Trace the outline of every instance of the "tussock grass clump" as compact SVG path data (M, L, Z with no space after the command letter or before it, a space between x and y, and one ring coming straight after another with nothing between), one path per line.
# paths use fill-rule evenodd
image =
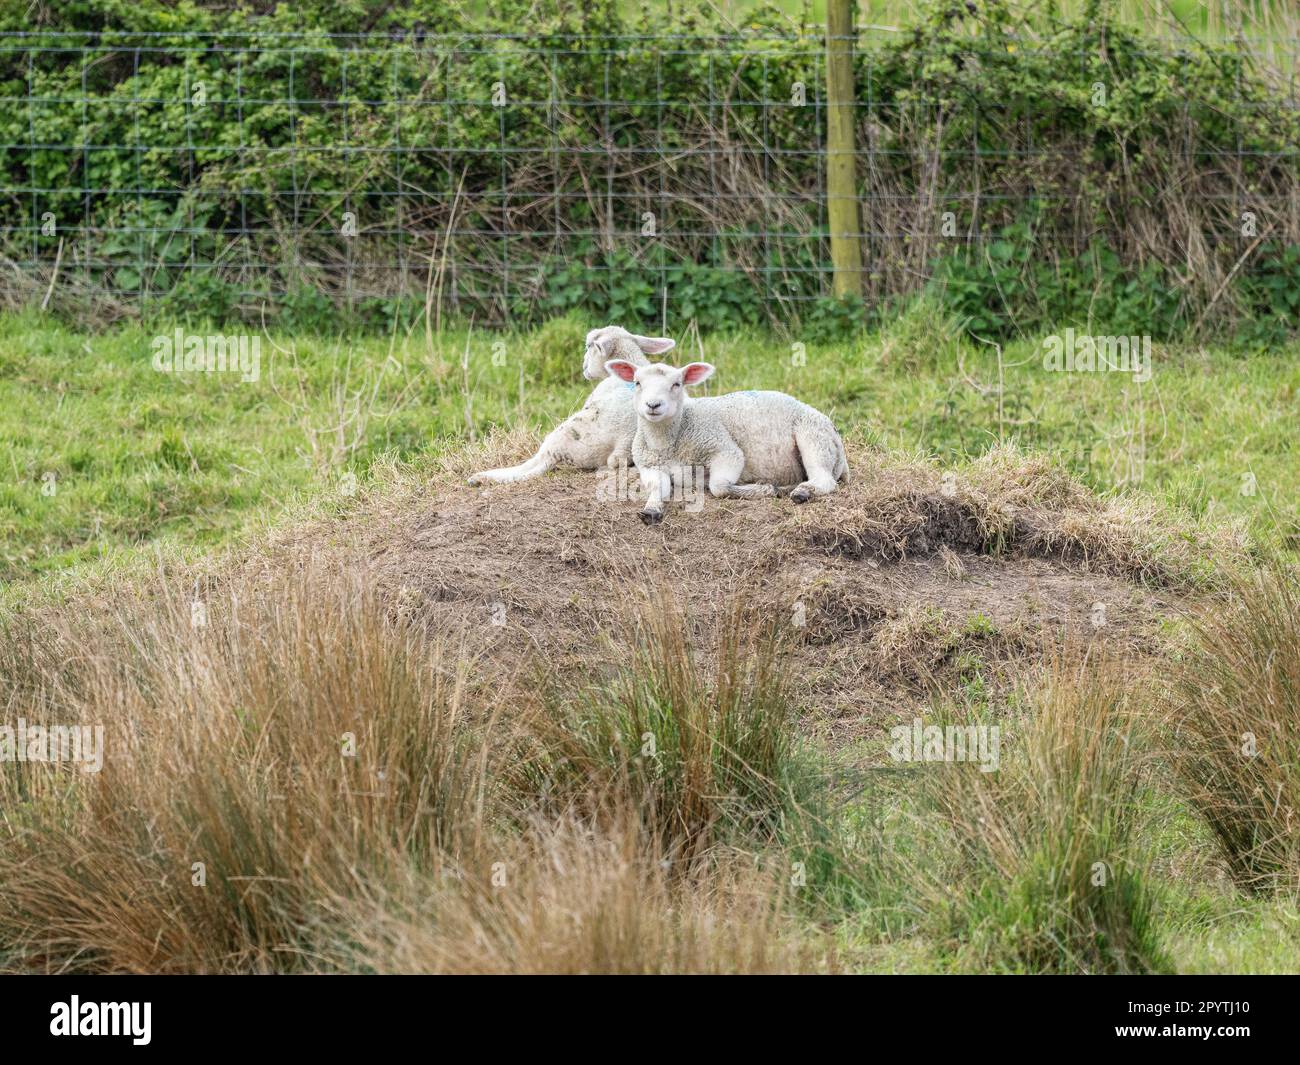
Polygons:
M107 618L12 621L0 644L8 720L104 726L103 770L90 774L68 765L10 763L0 766L0 802L6 810L0 847L0 937L7 951L37 967L141 972L296 968L315 952L332 921L327 899L417 871L434 874L466 848L485 818L491 730L477 725L464 696L468 659L453 647L391 621L360 573L308 563L265 581L237 583L196 608L186 595L164 594Z
M367 899L355 895L338 901L353 936L327 959L335 969L388 972L624 974L817 972L835 968L835 957L821 937L786 915L787 887L775 870L757 868L751 856L718 855L695 875L683 877L657 833L645 831L641 811L611 809L599 825L571 815L532 819L519 834L500 835L477 853L483 867L468 869L434 887L416 879L390 895Z
M785 636L772 614L739 597L728 602L716 628L716 645L706 649L695 645L696 624L676 602L644 598L630 611L633 627L623 641L630 654L614 675L579 687L554 686L529 724L537 744L508 785L513 791L537 798L537 809L549 815L579 812L588 824L604 825L612 814L636 813L643 832L654 840L659 862L677 877L704 882L723 877L741 856L781 891L790 912L817 919L838 919L846 912L871 911L888 920L899 908L896 887L883 881L883 867L871 847L880 841L859 823L864 813L836 792L832 764L799 736L798 705Z
M630 651L626 667L606 682L552 692L540 735L543 751L526 769L535 776L530 786L553 802L584 805L616 795L625 806L643 811L647 822L662 831L666 847L684 859L692 859L737 833L750 838L772 838L798 805L801 772L792 699L780 667L779 640L772 624L754 620L736 600L721 621L712 662L693 645L691 624L673 603L653 603L640 611L636 630L625 640Z
M1085 661L1072 667L1058 662L1044 684L1029 700L1032 716L1013 751L1003 751L1003 768L986 774L974 763L941 767L931 779L929 791L944 826L956 839L961 892L953 893L948 883L933 886L955 919L962 948L977 969L1071 973L1129 973L1161 970L1168 967L1156 939L1152 892L1147 882L1147 863L1135 836L1135 801L1140 781L1140 729L1121 679L1113 670Z
M169 972L748 972L823 970L833 962L822 940L790 915L786 864L760 849L724 846L723 835L769 840L786 809L792 745L788 706L768 653L747 658L749 630L737 621L719 653L720 675L708 682L689 651L689 632L652 612L648 655L657 666L624 690L625 705L573 696L573 709L622 708L603 739L593 718L540 719L541 702L506 685L487 695L462 635L417 621L382 598L362 568L286 554L275 566L251 564L201 596L165 586L145 596L123 595L84 613L19 612L0 631L7 723L102 724L106 731L101 771L37 762L0 763L0 967L20 971ZM640 756L641 733L655 730L661 756Z
M1172 729L1172 763L1188 799L1208 822L1235 882L1256 893L1300 887L1300 584L1294 572L1276 568L1237 577L1230 587L1229 607L1217 604L1194 619L1192 645L1176 664L1170 689Z

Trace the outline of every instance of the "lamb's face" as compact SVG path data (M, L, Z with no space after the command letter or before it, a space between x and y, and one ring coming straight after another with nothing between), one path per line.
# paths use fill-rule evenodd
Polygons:
M660 364L644 367L637 371L634 379L635 397L634 401L637 414L648 421L655 422L670 419L678 413L684 393L683 382L683 371Z
M679 412L686 396L685 387L703 382L713 373L713 366L706 363L693 363L680 369L664 364L637 367L627 360L612 360L606 365L610 374L633 384L635 392L635 409L638 417L652 423L673 419Z
M675 346L675 340L665 337L652 338L631 333L619 326L608 326L592 330L587 334L583 365L583 376L589 380L600 380L606 376L605 363L613 359L620 359L632 362L635 367L647 364L646 356L666 353Z

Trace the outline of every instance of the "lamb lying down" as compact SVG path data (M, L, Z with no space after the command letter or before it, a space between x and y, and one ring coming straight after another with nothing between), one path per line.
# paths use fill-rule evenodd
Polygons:
M696 468L707 468L709 492L716 497L757 498L774 496L779 487L792 486L789 497L798 504L835 491L838 483L849 476L844 444L829 418L816 409L784 393L770 391L746 392L694 399L686 396L686 388L704 382L715 370L710 363L692 363L681 369L662 364L640 366L617 358L604 364L611 375L633 384L637 427L631 451L648 498L640 516L647 525L661 522L674 483L683 484Z
M588 470L603 468L615 469L630 462L630 450L636 424L630 387L609 377L603 366L612 358L626 360L637 366L648 365L646 356L663 354L675 347L675 341L666 337L653 338L631 333L619 326L609 326L588 332L583 363L583 377L600 382L580 410L568 418L548 435L535 455L519 465L475 473L468 481L472 485L519 482L543 475L558 465L566 465Z

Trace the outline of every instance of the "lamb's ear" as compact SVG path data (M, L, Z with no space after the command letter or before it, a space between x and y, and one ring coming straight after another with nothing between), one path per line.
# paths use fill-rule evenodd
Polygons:
M653 338L634 334L630 334L642 352L648 355L660 355L666 353L674 348L676 343L672 338L664 337Z
M693 385L698 384L706 380L714 373L715 367L708 363L699 362L688 364L682 371L682 381L684 385Z
M637 368L634 364L625 360L611 360L605 363L605 368L610 375L629 383L633 381Z

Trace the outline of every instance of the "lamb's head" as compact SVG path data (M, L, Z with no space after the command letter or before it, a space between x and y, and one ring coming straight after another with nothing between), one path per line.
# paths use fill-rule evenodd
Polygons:
M584 377L590 380L600 380L606 376L605 363L613 359L627 360L637 367L648 365L647 355L661 355L671 350L675 345L675 340L665 337L648 337L630 333L620 326L612 325L592 330L587 334L583 368Z
M635 409L638 416L650 422L670 420L679 413L685 398L686 388L707 380L715 370L709 363L692 363L682 368L661 364L638 366L627 360L611 360L605 365L609 374L635 386Z

